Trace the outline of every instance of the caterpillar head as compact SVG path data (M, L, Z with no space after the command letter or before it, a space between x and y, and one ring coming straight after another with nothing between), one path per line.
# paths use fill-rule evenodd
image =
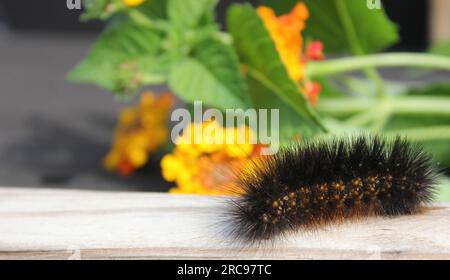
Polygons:
M258 178L253 178L253 180L245 179L245 193L238 198L232 200L233 207L234 211L232 216L234 225L233 230L233 235L238 237L247 241L260 241L272 239L280 234L284 233L292 229L296 217L297 193L287 191L287 187L274 178L270 178L266 176L261 176ZM275 190L286 190L281 193Z

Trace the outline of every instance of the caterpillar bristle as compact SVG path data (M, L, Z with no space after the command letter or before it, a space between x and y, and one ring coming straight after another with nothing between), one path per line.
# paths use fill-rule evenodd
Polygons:
M392 216L417 213L421 206L432 201L435 190L435 183L439 173L430 156L419 146L399 137L390 140L382 137L370 135L319 140L293 145L272 156L259 158L240 174L237 184L240 193L239 197L232 199L228 209L228 222L231 222L231 234L234 238L253 243L258 241L269 240L297 231L316 229L324 225L370 216Z

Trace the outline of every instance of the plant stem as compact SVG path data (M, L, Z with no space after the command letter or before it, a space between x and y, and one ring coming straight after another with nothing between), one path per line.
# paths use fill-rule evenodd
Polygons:
M368 80L366 79L363 80L349 75L340 75L342 76L337 76L335 79L338 83L344 86L349 92L350 93L356 95L357 98L371 97L374 95L367 91L368 87Z
M364 69L368 66L379 67L408 67L431 68L446 70L450 71L450 59L446 56L415 53L392 53L388 54L382 54L368 55L356 57L350 57L324 61L322 62L310 62L307 66L307 71L309 76L315 78L323 76L327 76Z
M343 98L331 100L324 99L319 102L317 109L325 113L335 115L347 115L362 112L383 106L383 102L387 102L389 105L393 114L406 114L443 115L450 116L450 99L445 97L438 97L424 96L422 97L403 97L388 99L383 99L380 103L372 99L367 99Z
M361 112L345 120L345 123L352 126L363 126L373 121L375 117L378 110L377 108L372 108L366 111L362 112Z
M357 114L345 120L345 123L352 126L362 126L366 125L371 124L371 129L377 131L382 130L392 114L392 104L391 99L386 97L381 99L380 103L375 106Z
M335 0L335 4L346 34L349 45L351 50L354 55L359 56L364 55L364 51L361 46L356 30L351 17L348 12L348 9L344 0ZM382 78L376 69L369 65L364 68L363 70L366 75L374 84L377 90L378 96L382 97L386 95L384 83Z
M407 135L411 139L419 141L434 140L450 140L450 126L431 126L429 127L425 127L405 129L400 130L396 131L391 131L384 133L389 136L403 135Z
M376 118L371 126L372 129L376 131L381 131L385 126L392 114L392 103L390 99L391 98L386 97L381 100L381 102L378 107L379 107L379 111L377 112L376 113Z

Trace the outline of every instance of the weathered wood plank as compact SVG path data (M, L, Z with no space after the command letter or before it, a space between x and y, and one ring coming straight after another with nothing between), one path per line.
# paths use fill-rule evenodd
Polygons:
M302 233L283 241L257 248L243 248L229 241L221 233L217 222L223 202L223 198L145 193L101 192L87 191L10 188L0 188L0 259L179 259L233 259L237 258L296 259L450 259L450 204L436 204L420 215L399 217L394 219L374 218L333 227L315 232Z

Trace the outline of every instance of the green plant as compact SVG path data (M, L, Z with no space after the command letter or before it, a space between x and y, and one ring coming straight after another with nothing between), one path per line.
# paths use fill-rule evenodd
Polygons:
M309 10L310 16L303 34L305 41L318 40L324 42L326 53L344 55L340 58L309 62L305 69L305 79L319 81L323 88L317 108L312 107L296 82L289 75L274 43L263 22L253 7L247 4L235 4L228 10L225 33L221 30L213 15L217 0L148 0L137 6L127 6L123 0L84 0L86 11L82 19L97 19L108 20L108 26L93 46L89 54L68 76L70 80L94 83L111 91L121 98L133 96L142 86L165 84L181 99L188 104L200 99L208 106L224 109L229 108L279 108L281 116L280 126L282 141L289 141L297 134L307 137L325 133L346 133L358 130L382 131L387 134L406 134L413 140L421 141L441 162L450 165L450 84L408 85L385 80L378 72L379 67L405 67L450 70L450 58L445 55L445 47L435 48L433 54L420 53L376 53L398 41L397 27L387 18L384 10L369 10L364 1L340 0L303 0ZM298 0L261 0L261 4L269 6L280 14L291 10ZM361 72L364 76L355 76L352 72Z

